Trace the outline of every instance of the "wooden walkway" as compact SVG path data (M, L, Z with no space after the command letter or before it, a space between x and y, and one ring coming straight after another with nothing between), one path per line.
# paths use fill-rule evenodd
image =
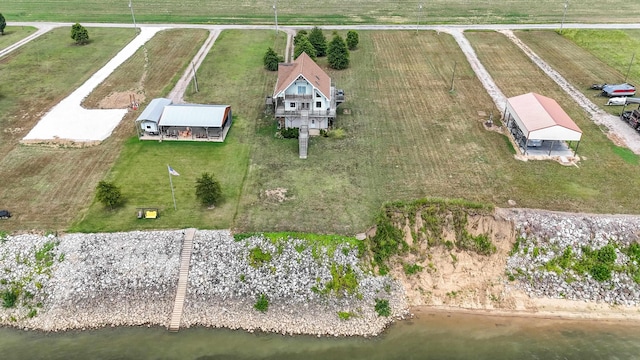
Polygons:
M179 279L174 303L174 307L168 330L172 332L177 332L179 329L182 316L188 280L190 261L193 245L193 240L196 230L195 228L190 228L185 230L181 255Z

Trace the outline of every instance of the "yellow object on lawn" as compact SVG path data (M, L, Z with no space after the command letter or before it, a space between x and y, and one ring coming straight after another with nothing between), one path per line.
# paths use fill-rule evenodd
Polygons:
M153 219L157 218L157 210L146 210L145 213L145 218L149 218Z

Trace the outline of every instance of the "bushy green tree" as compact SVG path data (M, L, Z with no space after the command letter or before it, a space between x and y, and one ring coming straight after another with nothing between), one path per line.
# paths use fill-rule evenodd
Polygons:
M348 68L349 64L349 52L346 44L343 38L336 33L333 38L329 45L328 52L328 63L331 68L335 69L340 70Z
M349 30L346 37L346 42L349 50L354 50L356 49L358 44L359 44L359 36L357 32L353 30Z
M307 37L307 31L305 30L299 30L296 34L293 41L295 46L298 44L301 39Z
M316 53L315 49L311 43L308 38L304 37L305 38L300 39L294 50L294 59L296 59L304 52L315 61L316 59Z
M323 57L327 55L327 43L326 38L323 33L321 29L316 26L309 32L308 38L310 42L316 50L316 57Z
M122 200L122 195L119 187L111 182L104 181L100 181L96 188L96 199L104 205L112 209L117 206L121 204Z
M81 45L88 43L89 39L89 35L87 29L83 26L78 23L77 23L73 25L72 24L71 33L71 37L74 41L75 39L76 44Z
M217 205L222 199L222 193L220 183L216 180L212 174L208 173L203 173L196 181L196 197L200 200L202 204L206 206Z
M277 54L270 46L264 56L263 61L265 68L266 69L270 71L277 71L278 69L278 65L280 61L280 58Z
M3 35L4 35L4 30L6 26L6 20L4 16L0 13L0 34Z

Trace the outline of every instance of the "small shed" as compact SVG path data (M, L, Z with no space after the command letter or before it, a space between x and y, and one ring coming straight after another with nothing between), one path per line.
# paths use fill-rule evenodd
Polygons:
M163 113L165 106L172 104L172 100L164 98L157 98L153 99L136 120L137 127L139 135L146 133L150 135L158 135L159 131L158 124Z
M564 155L568 152L575 156L582 136L582 131L554 99L535 93L528 93L507 99L504 118L507 126L515 141L525 154L536 153L534 154ZM575 141L575 149L571 147Z

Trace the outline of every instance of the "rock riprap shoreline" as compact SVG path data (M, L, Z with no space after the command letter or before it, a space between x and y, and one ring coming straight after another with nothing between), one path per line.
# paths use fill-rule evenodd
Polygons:
M519 209L510 210L502 209L503 216L513 220L518 234L517 243L507 263L506 273L510 280L509 285L524 290L529 296L590 301L615 305L634 306L640 305L640 216L622 215L601 215L560 213L535 210Z
M236 241L229 231L196 231L186 300L181 326L204 326L238 328L294 334L353 335L376 335L392 321L407 314L402 285L386 276L374 276L360 268L357 246L347 242L330 249L307 240L289 239L275 241L262 236L252 236ZM90 328L106 326L169 325L178 279L183 232L179 230L91 234L70 234L62 236L21 235L4 237L0 246L0 294L16 297L13 306L0 308L0 325L49 331ZM379 316L374 307L380 300L388 301L390 316ZM268 300L268 309L264 312L255 309L255 304L261 296Z

